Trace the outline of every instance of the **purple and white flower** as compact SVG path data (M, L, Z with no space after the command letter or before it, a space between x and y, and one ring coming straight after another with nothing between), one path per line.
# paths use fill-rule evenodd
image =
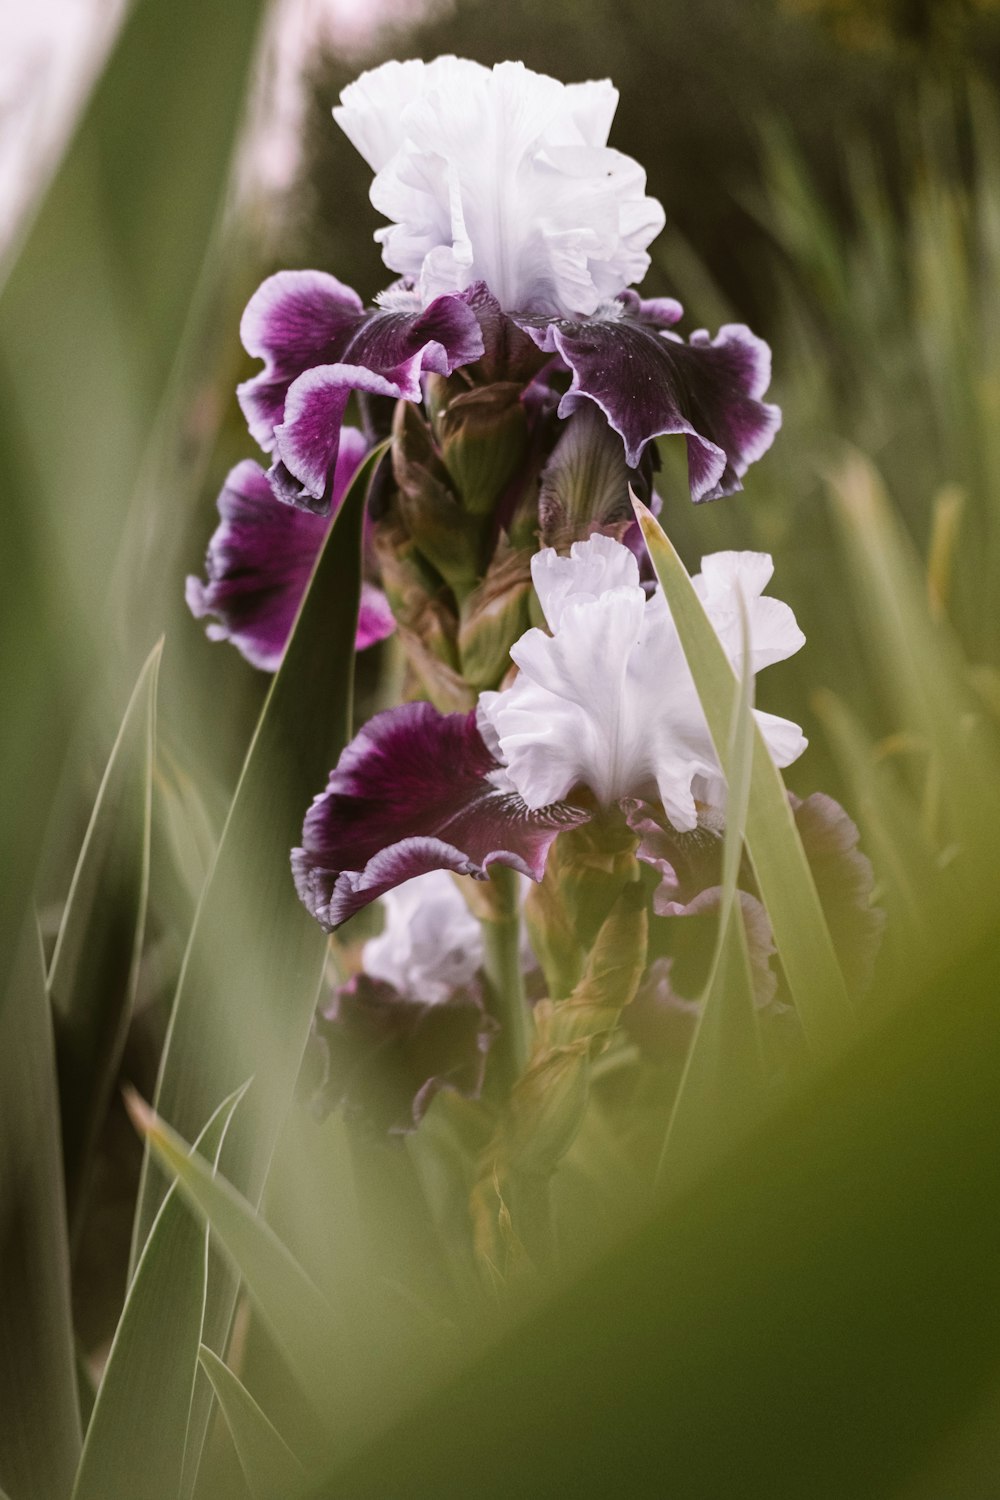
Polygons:
M204 581L192 575L187 578L186 600L195 618L214 617L206 630L212 640L230 640L251 665L273 673L280 664L289 635L317 557L348 486L367 449L360 431L344 428L335 470L331 514L325 518L288 506L276 498L266 475L256 463L246 459L231 469L217 503L220 521L207 550ZM362 585L356 644L362 650L392 633L396 625L383 591L365 580Z
M697 801L719 806L724 798L724 780L696 689L667 603L658 588L646 596L633 552L609 537L598 535L574 545L566 558L547 548L533 559L532 578L549 630L529 630L510 652L520 672L511 688L480 697L480 713L493 736L511 784L530 809L567 799L576 787L585 786L604 807L628 797L657 796L675 828L688 831L697 825ZM694 585L732 663L741 655L739 600L742 595L748 617L752 671L794 654L805 641L787 604L761 596L774 568L767 554L725 552L706 557ZM756 716L776 764L787 767L807 746L797 725L758 711Z
M362 970L372 978L391 984L401 996L429 1003L443 1002L455 991L469 987L483 963L483 942L481 924L473 917L451 874L437 869L387 892L382 900L384 923L381 934L365 943L362 955Z
M252 436L274 459L268 475L279 498L323 515L329 512L344 414L352 394L363 394L416 401L421 398L421 375L431 372L445 375L481 357L485 346L475 313L463 297L441 296L422 309L407 297L387 297L385 307L366 309L357 294L330 274L318 271L281 271L267 279L255 293L242 316L241 336L248 353L264 360L264 369L238 387L238 396Z
M448 1087L471 1099L480 1096L487 1056L497 1029L483 1005L479 975L483 959L483 935L450 874L437 870L409 881L384 896L384 930L363 946L360 972L336 990L317 1013L315 1031L320 1075L313 1100L321 1114L341 1107L379 1134L402 1135L415 1129L438 1091Z
M649 268L648 245L663 226L663 208L645 193L645 173L632 159L606 145L619 95L608 80L566 85L510 61L489 69L463 59L443 57L431 62L388 62L345 88L334 117L375 172L371 202L391 222L376 233L387 264L401 276L371 308L335 277L319 270L282 271L266 280L248 304L240 329L245 347L264 367L237 391L252 435L272 459L269 478L280 499L324 515L329 508L341 426L352 395L420 401L424 376L469 369L471 379L530 379L541 364L565 418L586 401L595 405L622 440L629 465L635 468L648 444L660 436L683 435L687 444L691 495L701 501L738 490L747 467L767 450L780 423L779 409L763 400L770 378L770 350L743 325L726 325L713 340L702 330L683 340L674 330L683 310L673 299L641 300L631 288ZM495 359L490 350L524 348L527 334L537 346L537 361Z
M346 749L327 786L306 815L302 844L291 856L299 897L323 925L333 928L369 901L418 873L442 868L483 878L495 861L540 880L549 847L560 830L589 821L596 805L613 810L625 799L654 798L677 831L696 828L699 801L723 805L724 778L669 609L659 591L646 597L631 550L608 537L595 535L563 557L548 548L533 559L533 580L551 633L530 629L511 651L520 673L510 689L481 695L476 712L444 716L427 704L410 704L378 714ZM804 640L787 605L761 595L773 569L769 556L752 553L722 553L706 558L695 584L731 661L740 656L739 597L749 618L751 663L754 672L797 651ZM807 744L796 724L757 712L765 740L778 765L788 765Z

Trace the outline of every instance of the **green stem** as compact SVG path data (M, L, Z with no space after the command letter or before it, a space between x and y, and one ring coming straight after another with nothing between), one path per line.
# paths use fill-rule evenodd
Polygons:
M492 1049L493 1070L504 1093L508 1093L525 1070L530 1052L530 1019L524 992L520 948L520 919L516 873L511 870L494 867L492 879L502 899L500 913L482 920L485 956L484 966L490 993L490 1011L502 1028Z

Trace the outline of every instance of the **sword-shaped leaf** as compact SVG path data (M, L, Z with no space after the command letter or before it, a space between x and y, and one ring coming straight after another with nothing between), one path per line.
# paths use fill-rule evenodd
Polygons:
M774 939L806 1038L819 1052L833 1051L851 1032L851 1009L810 868L799 837L780 771L775 765L755 724L753 731L753 758L746 821L746 843L761 895L771 922ZM701 702L720 763L727 770L729 723L736 678L677 552L650 511L637 500L633 501L643 535L675 623Z
M100 786L66 902L49 972L48 990L54 1013L68 1215L72 1234L78 1227L89 1162L117 1077L134 998L143 941L148 886L151 797L154 750L156 686L162 642L146 661L125 713Z

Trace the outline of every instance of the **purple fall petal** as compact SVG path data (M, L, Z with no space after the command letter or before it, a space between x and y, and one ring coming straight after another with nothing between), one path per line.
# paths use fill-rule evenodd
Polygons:
M316 1096L316 1105L323 1114L340 1107L379 1135L403 1135L416 1128L437 1092L447 1087L470 1099L480 1096L487 1054L497 1029L474 992L458 992L438 1003L419 1002L400 995L391 984L360 973L339 990L327 1007L317 1015L315 1031L325 1054L325 1075Z
M858 847L859 833L851 818L835 800L819 792L802 800L789 793L789 799L835 947L850 992L861 996L871 983L886 921L884 912L870 903L875 885L871 863Z
M560 830L586 822L589 814L563 803L531 812L518 795L493 784L501 769L476 727L476 713L444 715L428 703L418 701L376 715L344 751L324 793L315 798L304 822L302 846L292 851L292 869L300 899L323 926L332 929L386 891L419 874L442 868L483 879L494 862L504 864L540 880L549 847Z
M347 404L353 392L413 400L421 398L420 376L427 371L446 375L483 355L483 336L475 313L461 294L440 296L424 309L409 302L407 291L398 289L386 308L365 309L356 293L333 277L317 271L285 271L265 280L247 306L240 329L247 351L264 360L264 369L238 388L238 396L252 435L275 459L270 476L277 495L287 502L325 515L331 503L330 482L337 457L340 429Z
M333 514L325 519L283 504L275 497L267 477L256 463L247 459L231 469L217 503L221 522L210 540L205 565L206 579L187 578L186 603L196 617L215 616L207 631L212 640L229 639L253 666L274 672L280 663L289 634L317 556L348 485L367 449L363 437L354 429L344 429L335 473ZM368 582L363 584L356 643L360 650L386 637L395 626L384 594Z
M264 360L264 369L238 387L238 397L251 434L266 452L274 447L274 427L281 421L289 385L310 366L328 362L343 347L366 314L358 294L328 273L313 270L281 271L265 280L251 298L241 320L241 339L248 353Z
M631 290L620 294L610 315L572 322L566 319L528 329L540 346L558 354L573 375L571 385L559 404L559 416L566 417L587 401L595 402L624 441L628 466L636 467L647 444L656 437L680 433L686 436L691 496L697 502L740 490L742 474L768 449L780 424L780 409L761 400L770 382L770 348L742 324L726 324L712 341L703 330L684 342L669 330L680 315L680 305L667 298L644 302Z

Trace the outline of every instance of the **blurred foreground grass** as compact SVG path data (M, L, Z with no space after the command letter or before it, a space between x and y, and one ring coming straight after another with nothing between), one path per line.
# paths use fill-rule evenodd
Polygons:
M899 179L863 141L847 153L846 216L818 188L785 119L772 120L748 211L762 223L780 296L771 317L784 433L739 500L691 510L666 455L664 525L690 565L718 546L766 547L809 640L802 655L773 673L775 701L808 717L813 744L795 786L837 791L860 824L890 922L880 973L853 1047L809 1078L762 1123L651 1208L632 1193L613 1155L603 1165L604 1216L552 1285L484 1321L475 1298L448 1321L435 1304L435 1224L449 1187L433 1174L434 1112L407 1157L374 1152L287 1107L324 954L279 865L305 796L347 732L352 677L325 646L344 635L356 568L339 522L326 559L333 613L291 652L250 746L263 687L234 655L208 646L182 609L182 575L211 529L205 498L226 468L235 317L257 271L247 229L222 210L258 7L142 0L0 297L0 425L8 519L3 568L0 989L0 1488L13 1500L69 1496L94 1393L89 1387L120 1311L134 1178L112 1170L132 1139L111 1088L121 1072L150 1098L175 990L179 996L161 1090L167 1120L221 1166L237 1197L162 1129L154 1137L161 1164L182 1175L139 1258L166 1181L147 1171L134 1280L76 1482L75 1495L290 1495L327 1470L331 1495L606 1494L977 1497L995 1492L1000 1220L995 1144L1000 1112L999 921L992 881L1000 819L1000 111L988 87L926 95L897 118ZM682 240L668 237L657 272L708 323L738 312ZM584 1224L594 1195L582 1154L568 1166L570 1210ZM183 977L179 969L200 897L199 934ZM321 695L323 734L302 748ZM217 1236L207 1274L203 1215Z

